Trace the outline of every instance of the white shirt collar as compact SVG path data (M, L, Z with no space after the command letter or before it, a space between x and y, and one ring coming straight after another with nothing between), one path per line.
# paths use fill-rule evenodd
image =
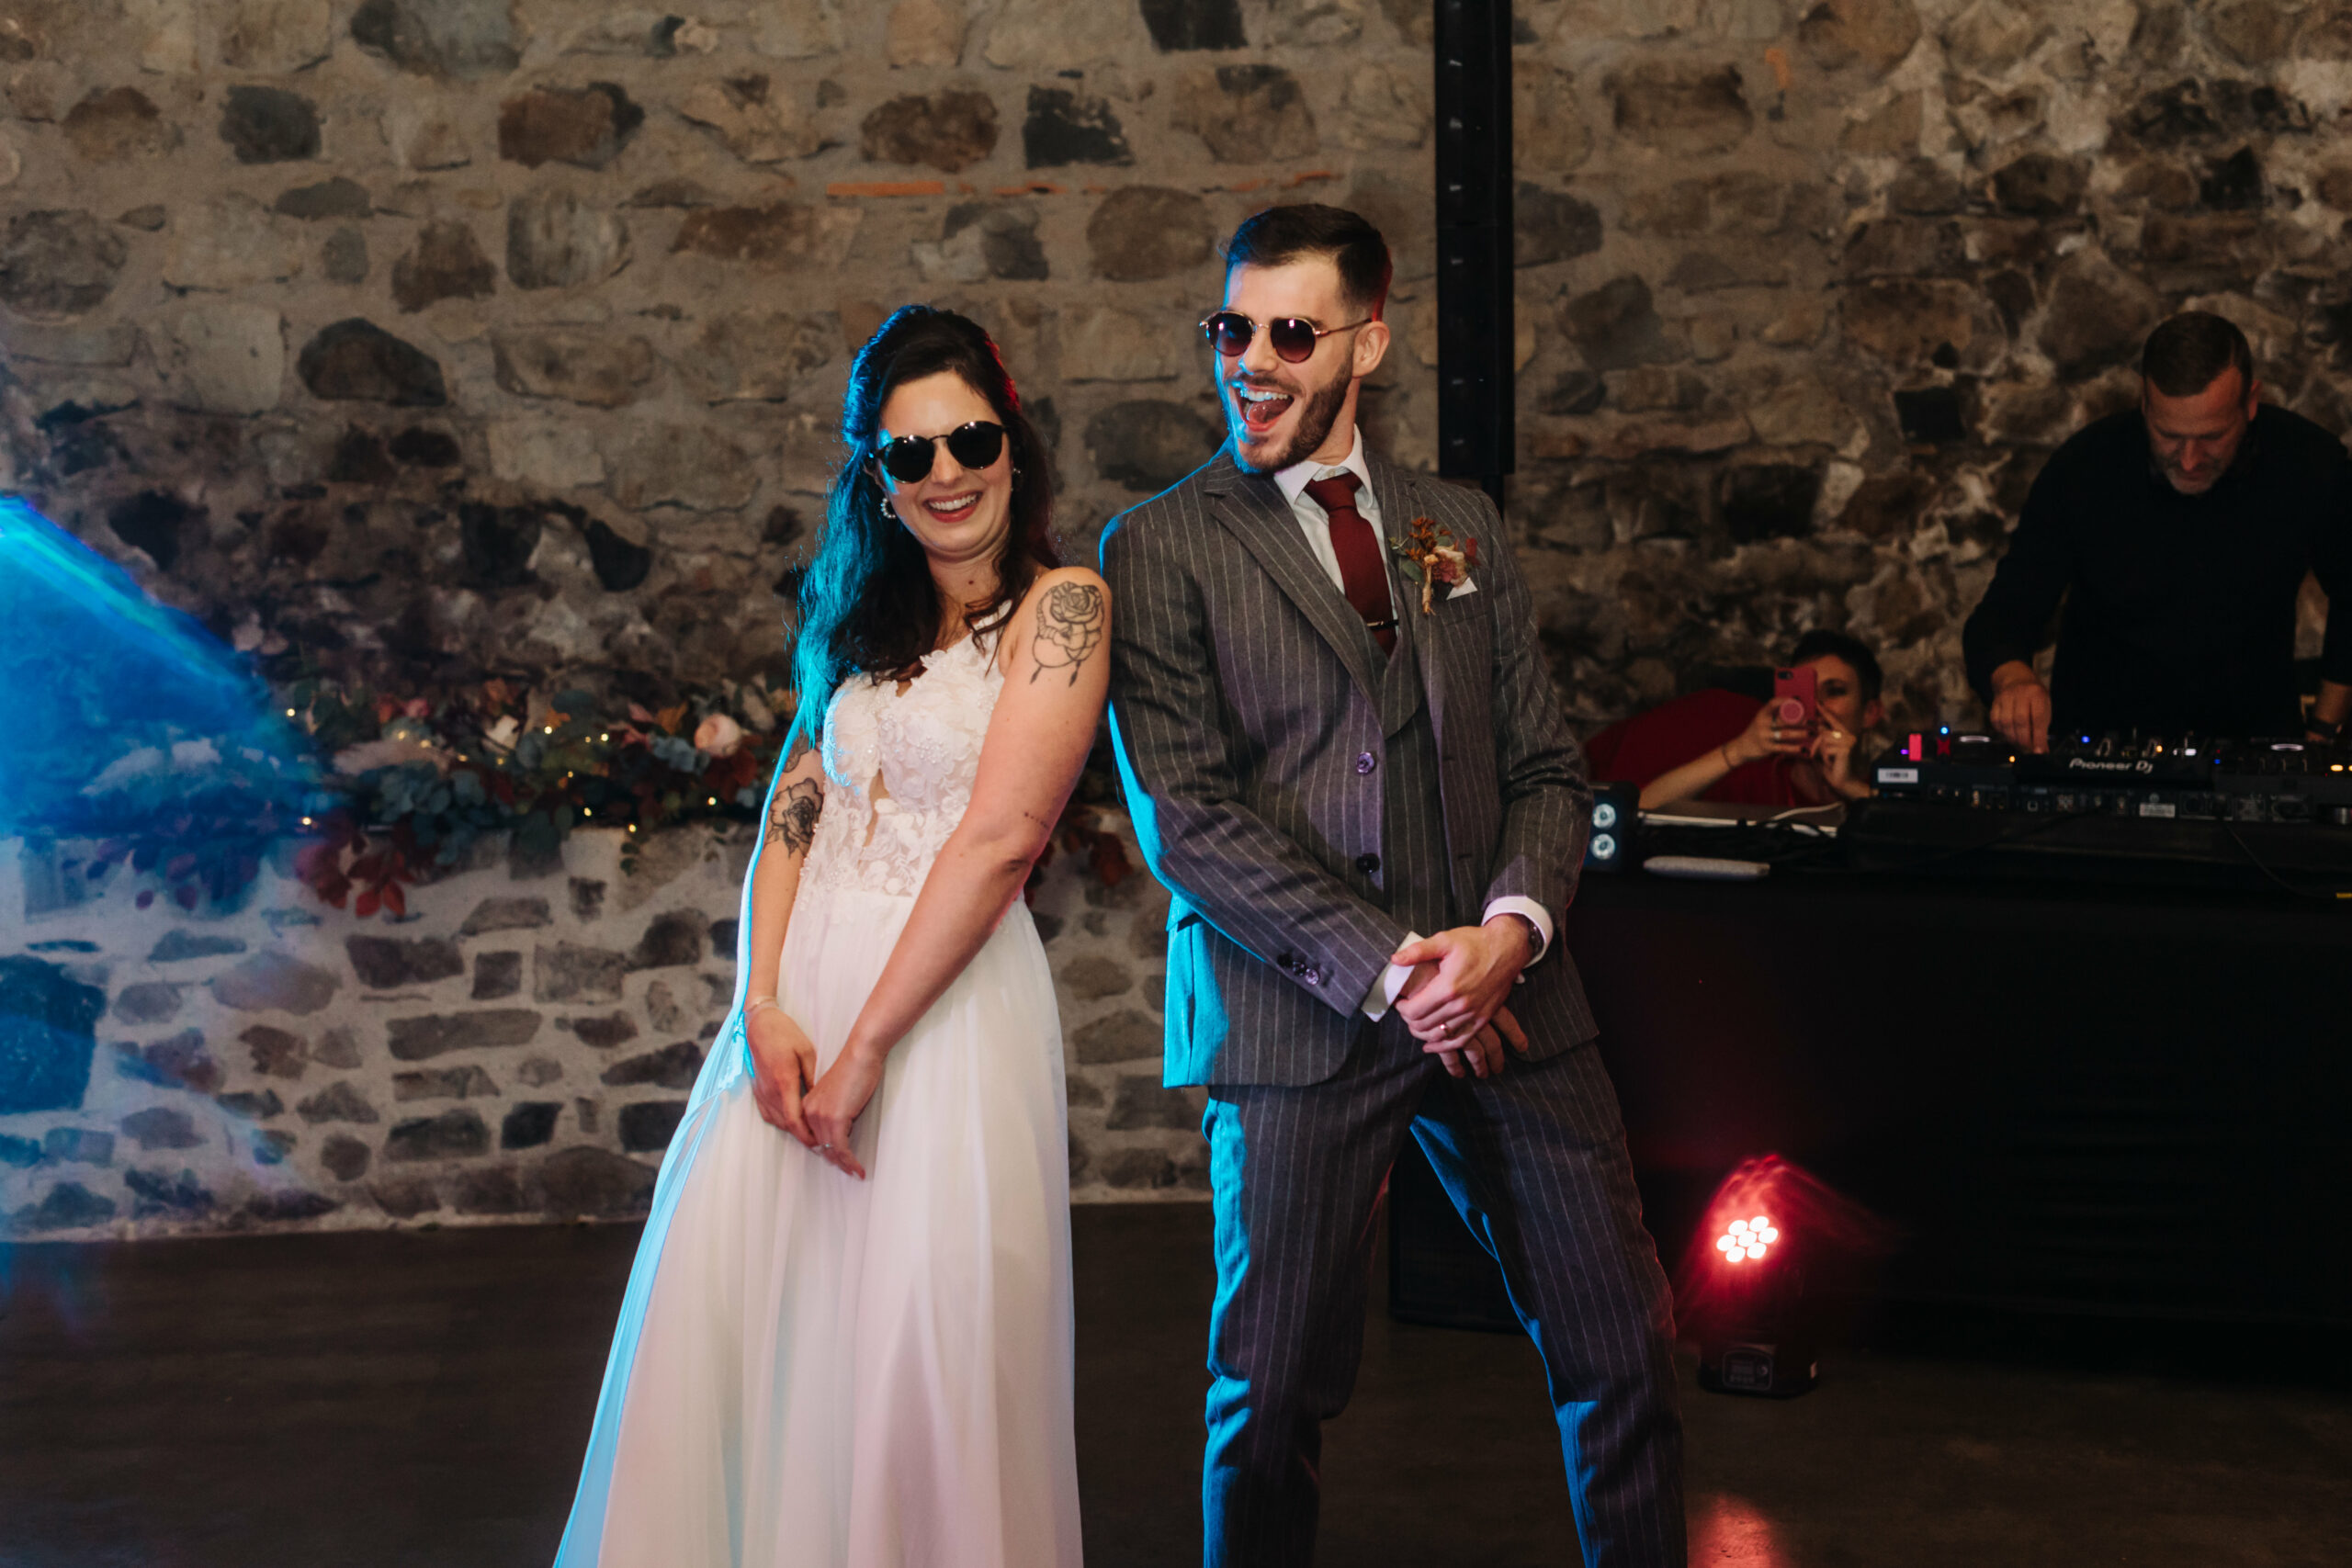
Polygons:
M1310 458L1278 470L1272 475L1286 501L1295 506L1307 484L1317 479L1344 470L1356 476L1360 482L1360 493L1370 491L1371 479L1365 457L1361 423L1352 429L1351 448L1346 458L1337 466Z

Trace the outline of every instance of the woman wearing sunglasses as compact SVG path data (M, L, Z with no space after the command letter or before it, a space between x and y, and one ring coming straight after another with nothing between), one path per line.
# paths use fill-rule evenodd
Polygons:
M848 450L801 592L796 669L801 702L746 886L738 959L743 986L667 1154L622 1313L560 1568L699 1568L718 1564L1075 1568L1080 1559L1073 1431L1065 1089L1053 982L1021 891L1089 751L1106 697L1108 599L1096 573L1059 566L1051 540L1048 461L990 341L965 317L916 305L892 315L855 360L841 423Z

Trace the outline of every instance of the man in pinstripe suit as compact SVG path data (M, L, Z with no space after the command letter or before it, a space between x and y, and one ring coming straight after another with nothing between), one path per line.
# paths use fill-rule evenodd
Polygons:
M1406 1136L1418 1137L1469 1224L1501 1263L1515 1306L1544 1355L1584 1558L1596 1568L1685 1561L1669 1292L1641 1217L1614 1097L1574 964L1553 938L1576 886L1590 805L1581 761L1535 643L1531 599L1485 496L1396 468L1366 450L1356 423L1358 387L1386 352L1387 252L1376 230L1354 213L1307 205L1272 209L1246 222L1229 243L1225 308L1206 322L1230 433L1217 457L1174 488L1113 521L1102 554L1114 604L1112 714L1124 782L1150 869L1170 889L1166 1081L1206 1087L1219 1288L1213 1314L1203 1502L1211 1568L1307 1563L1314 1551L1321 1423L1344 1407L1360 1359L1377 1201ZM1422 593L1388 542L1425 518L1471 559L1467 580Z

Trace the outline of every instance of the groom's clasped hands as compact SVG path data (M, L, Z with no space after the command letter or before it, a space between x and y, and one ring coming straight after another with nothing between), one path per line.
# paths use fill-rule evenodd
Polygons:
M1504 1001L1532 956L1527 937L1518 919L1505 915L1486 925L1453 928L1408 942L1392 956L1391 963L1413 969L1394 1005L1410 1031L1453 1077L1491 1077L1503 1070L1505 1043L1523 1053L1528 1040Z

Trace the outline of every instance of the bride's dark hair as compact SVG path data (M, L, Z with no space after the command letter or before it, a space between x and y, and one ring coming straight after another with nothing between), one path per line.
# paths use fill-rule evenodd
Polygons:
M849 451L830 490L824 523L801 587L794 673L799 705L785 756L820 739L825 709L839 682L852 671L883 675L909 671L933 648L940 620L940 595L923 550L911 533L885 509L874 447L883 408L897 387L943 372L954 373L985 400L1006 433L1012 468L1010 526L998 562L998 593L991 603L963 606L965 619L977 636L999 631L1040 572L1061 564L1049 533L1053 498L1048 457L992 341L976 322L953 311L910 304L892 313L858 355L850 373L839 432Z

